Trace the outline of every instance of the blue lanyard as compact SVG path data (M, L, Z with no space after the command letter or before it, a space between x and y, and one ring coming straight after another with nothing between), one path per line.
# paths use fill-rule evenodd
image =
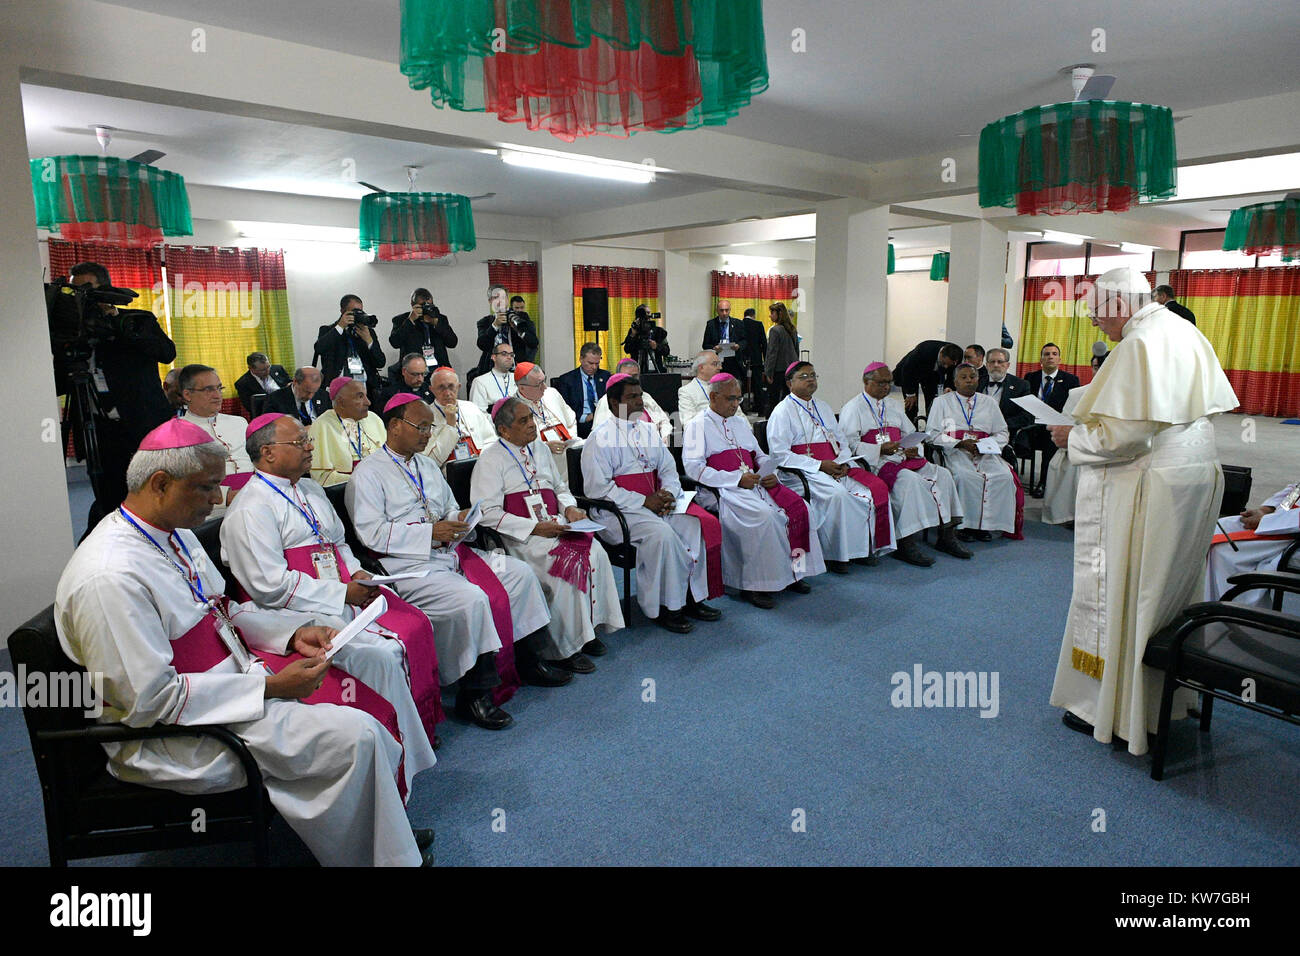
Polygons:
M508 392L508 384L504 387L500 381L496 380L496 373L493 371L492 376L494 381L500 391L503 398L509 397Z
M868 407L872 412L878 424L878 428L883 429L888 427L884 421L885 401L882 398L879 412L872 404L868 395L864 391L863 396L864 400Z
M969 428L974 431L973 420L973 414L977 400L976 395L971 395L972 401L968 412L965 399L959 396L961 410Z
M193 568L193 561L184 542L173 532L169 534L169 539L174 537L183 552L192 569L192 573L181 568L151 536L127 513L123 507L119 506L118 513L125 520L184 578L192 594L199 603L207 605L209 601L204 592L197 570Z
M533 482L536 478L537 472L535 467L533 479L530 479L522 464L519 459L510 448L507 443L502 442L502 444L515 462L521 473L525 481L528 491L532 493L533 487ZM523 450L526 457L531 459L531 455L526 445Z
M458 411L458 416L456 425L454 426L457 431L458 440L465 437L464 433L461 431L459 423L459 408ZM444 416L444 419L447 424L451 424L447 413L440 404L438 407Z
M419 472L418 465L415 469L414 475L389 449L386 444L383 447L386 453L403 472L408 478L418 493L427 510L427 499L425 495L423 479Z
M709 399L709 393L702 382L697 378L696 383L700 388L707 402Z
M319 520L307 503L301 505L291 499L280 489L259 472L255 472L256 476L291 505L297 509L307 522L313 534L322 545L327 544L321 532Z
M363 436L362 429L362 422L357 421L357 440L354 446L346 428L342 423L344 419L340 419L340 426L343 430L345 437L348 441L350 447L353 447L358 460L363 459L362 448L362 440Z
M796 398L790 394L789 398L800 408L815 422L820 425L823 431L827 431L824 420L815 406L815 400L811 410Z

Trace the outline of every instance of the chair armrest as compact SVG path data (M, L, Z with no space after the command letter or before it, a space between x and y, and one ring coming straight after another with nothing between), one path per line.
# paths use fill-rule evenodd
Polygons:
M475 528L472 536L477 547L488 552L505 552L505 544L500 532L493 528L480 524Z
M1233 587L1219 598L1221 602L1231 601L1241 594L1251 590L1266 589L1275 589L1300 594L1300 573L1288 572L1250 572L1232 576L1227 580Z
M256 762L242 740L226 727L218 725L202 725L184 726L168 724L160 724L149 727L134 728L119 724L103 724L74 729L37 731L35 735L39 740L54 743L85 741L104 743L191 736L198 737L209 737L219 741L232 751L244 769L249 789L262 787L262 776Z
M779 466L777 470L784 473L794 475L798 477L803 487L802 497L806 502L810 502L810 487L807 478L801 470Z

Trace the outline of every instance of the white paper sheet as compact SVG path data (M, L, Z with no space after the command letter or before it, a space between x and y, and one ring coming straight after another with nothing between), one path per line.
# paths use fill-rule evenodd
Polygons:
M331 642L331 647L326 653L326 658L332 658L340 648L349 642L388 610L385 598L381 593L345 627L338 632Z
M1014 403L1018 404L1033 415L1036 424L1049 425L1072 425L1076 424L1074 419L1057 411L1035 396L1029 395L1011 399Z
M770 475L775 475L778 467L774 458L769 457L757 470L757 474L761 477L766 477Z
M676 501L674 511L675 514L684 514L689 506L695 498L696 491L685 491Z
M604 526L589 518L584 518L577 521L569 523L566 527L566 531L579 532L598 532L604 530Z
M995 439L991 437L988 437L977 440L977 450L982 454L1000 455L1001 451L1001 447Z
M386 575L375 575L368 579L356 581L357 583L368 586L388 585L396 582L424 578L431 572L433 568L409 571Z
M464 534L455 539L457 541L462 541L471 534L473 530L481 520L482 514L481 501L476 501L469 510L464 520L468 527Z
M1279 510L1264 516L1261 520L1256 530L1256 534L1300 534L1300 508L1285 510Z
M917 447L924 443L927 437L926 433L917 431L902 437L899 441L899 446L904 449Z

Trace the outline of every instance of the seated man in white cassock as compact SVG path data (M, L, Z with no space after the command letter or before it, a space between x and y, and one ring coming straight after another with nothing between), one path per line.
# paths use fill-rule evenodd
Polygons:
M55 597L55 622L62 649L78 664L103 677L101 722L133 726L222 724L244 741L258 765L272 804L324 865L416 865L433 862L420 848L432 842L432 831L413 833L402 802L406 771L435 762L417 718L404 722L412 735L400 734L394 706L359 680L349 679L326 655L336 630L314 624L311 613L266 610L227 600L222 576L190 529L203 523L220 497L228 451L195 424L173 419L147 435L129 464L128 494L122 506L88 533L61 576ZM222 792L244 785L245 775L233 753L213 738L168 738L105 745L110 773L123 781L193 794ZM404 687L402 675L394 672L388 686Z
M550 646L549 615L543 594L528 566L503 554L485 558L461 541L470 529L442 473L428 456L419 454L428 441L434 414L427 404L411 393L398 393L385 406L387 440L378 452L359 463L344 496L360 543L379 556L387 573L418 572L425 576L393 583L396 593L428 615L434 631L440 677L445 686L458 681L456 714L485 729L502 730L514 720L502 707L523 681L540 686L561 686L572 679L538 658L542 648Z
M583 439L578 437L576 415L557 389L548 386L544 370L533 363L521 362L516 366L515 373L518 389L517 397L532 411L540 438L552 452L556 469L561 478L568 482L568 448L582 446Z
M651 395L643 391L643 410L640 417L654 425L663 441L667 443L671 441L673 433L673 424L671 418L654 399ZM608 399L603 395L596 406L593 418L593 428L609 418L611 413ZM639 364L633 359L622 359L617 366L616 373L637 377L641 374Z
M517 385L513 374L516 358L514 349L509 341L495 343L491 353L492 367L473 378L468 399L486 413L490 410L494 403L505 397L517 394Z
M770 593L786 589L804 595L812 589L803 578L825 572L820 542L813 530L809 508L799 495L782 485L775 475L775 462L762 452L745 417L738 413L741 396L740 382L728 373L719 373L710 383L710 408L687 424L684 437L683 466L688 477L721 492L720 503L709 490L701 489L696 497L709 507L717 506L723 534L723 573L725 585L740 590L741 598L764 610L775 606Z
M631 541L637 550L636 596L644 614L662 627L678 634L694 630L689 618L705 621L719 620L722 613L702 602L723 593L721 562L721 529L717 518L692 502L684 513L676 513L676 504L682 493L674 458L652 425L640 418L642 389L636 378L619 374L610 377L606 392L615 414L594 428L582 451L583 484L589 496L613 501L624 515ZM622 542L622 533L616 517L597 508L592 517L606 526L601 538L613 543Z
M1009 432L996 399L977 393L979 380L978 371L970 365L960 365L954 372L955 391L938 396L926 422L931 442L942 450L945 464L954 477L961 498L963 517L958 536L962 540L992 541L992 532L999 531L1006 537L1022 540L1024 494L1015 471L1000 453L1009 440ZM978 444L986 440L991 443L983 451Z
M178 382L181 396L186 405L182 419L202 428L213 439L227 449L227 457L224 499L213 508L212 516L222 515L252 471L252 465L244 451L242 436L246 422L242 417L221 413L223 387L219 375L212 367L192 363L179 371Z
M1041 521L1050 524L1072 524L1075 516L1075 505L1081 468L1070 461L1070 455L1053 455L1046 470ZM1064 414L1072 416L1075 409L1087 393L1088 385L1070 389L1062 410Z
M553 455L538 436L535 419L527 406L514 395L498 402L492 413L499 440L479 458L471 479L471 497L482 504L484 522L502 535L509 551L532 568L547 595L552 617L552 640L543 654L548 661L572 673L590 674L596 668L587 655L602 656L607 649L596 633L599 628L607 633L622 629L624 622L612 569L603 548L595 546L592 533L568 531L568 524L587 517L554 467Z
M310 427L310 434L315 446L311 476L316 482L325 487L345 482L349 479L357 463L381 447L385 439L383 424L379 416L370 411L370 402L364 382L341 376L331 382L328 388L333 407L319 415Z
M766 424L769 453L780 467L800 471L808 483L818 534L826 566L832 573L847 573L849 562L875 565L875 554L894 551L894 530L887 486L882 480L853 461L852 447L841 431L832 407L814 398L818 382L813 364L796 360L785 371L789 394L774 407ZM781 482L794 490L803 489L797 476L779 472Z
M495 431L487 414L471 401L457 399L460 384L458 374L450 367L440 366L431 375L430 386L435 398L433 409L433 430L423 454L427 455L442 469L448 460L458 461L476 458L486 446L496 441Z
M1296 542L1300 524L1300 481L1287 486L1266 500L1259 508L1245 510L1239 515L1220 519L1209 552L1206 571L1204 601L1218 601L1231 586L1227 580L1234 575L1258 571L1276 571L1285 551ZM1258 529L1261 519L1280 510L1289 516L1289 533L1259 533ZM1263 588L1242 593L1235 602L1270 606L1271 593Z
M972 553L956 540L955 531L963 512L953 477L947 469L928 462L918 446L902 448L899 443L904 436L915 432L911 422L905 415L901 402L888 400L894 379L889 367L885 362L873 362L863 370L863 391L847 402L840 411L839 426L850 442L856 442L856 450L888 488L898 538L893 557L917 566L930 567L935 561L920 549L917 540L925 529L938 528L935 549L958 558L969 559Z
M321 487L307 476L311 465L312 443L301 420L275 412L256 417L246 428L246 448L256 471L224 518L220 531L223 559L228 564L245 597L264 608L308 612L330 626L342 629L380 594L347 545L343 525ZM385 588L382 594L388 610L341 649L335 663L389 697L379 682L386 673L398 676L405 696L413 699L416 719L424 725L421 732L403 727L403 739L412 740L424 732L437 747L436 724L442 720L437 661L433 632L425 615Z
M693 378L679 389L678 400L678 417L683 426L709 407L709 381L722 370L721 361L716 351L708 349L697 354L692 362Z

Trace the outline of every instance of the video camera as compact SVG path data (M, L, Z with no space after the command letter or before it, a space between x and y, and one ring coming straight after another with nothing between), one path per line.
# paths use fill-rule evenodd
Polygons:
M74 285L66 279L61 278L45 284L48 324L59 395L64 393L64 384L69 373L87 364L98 342L114 338L122 329L122 317L105 315L97 306L101 303L124 307L139 296L135 291L110 286L95 288L89 285Z

